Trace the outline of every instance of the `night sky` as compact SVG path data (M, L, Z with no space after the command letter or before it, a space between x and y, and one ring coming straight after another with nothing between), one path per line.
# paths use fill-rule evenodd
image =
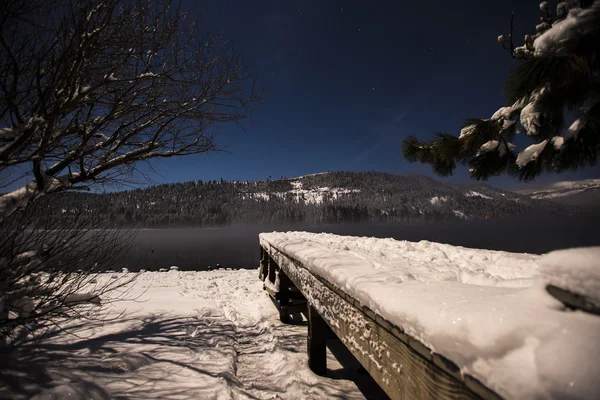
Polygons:
M515 20L517 40L533 30L540 16L537 1L490 1L472 0L384 1L282 0L276 1L250 0L204 1L183 0L183 7L201 15L205 30L218 29L238 47L259 76L259 85L266 91L263 101L253 107L253 118L245 124L245 131L234 125L221 126L218 130L219 144L227 148L227 153L162 160L152 163L159 174L152 177L156 183L203 179L250 180L296 176L323 171L380 171L392 173L420 173L435 177L428 165L406 163L401 154L400 143L411 133L427 139L440 130L458 135L462 122L468 117L489 117L503 104L502 84L515 62L496 42L497 35L508 33L512 9L517 12ZM600 177L600 167L565 174L542 176L538 181L568 180ZM466 168L462 167L450 178L437 179L460 183L470 182ZM514 178L501 177L490 180L490 184L506 188L519 186ZM529 143L516 141L520 149Z

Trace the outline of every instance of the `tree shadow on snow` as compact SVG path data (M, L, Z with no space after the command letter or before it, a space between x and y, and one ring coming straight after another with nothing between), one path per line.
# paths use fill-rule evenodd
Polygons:
M241 382L237 375L237 358L259 356L277 350L294 353L305 352L306 331L302 327L281 325L237 326L222 316L199 312L195 317L184 317L156 314L145 316L127 316L111 321L96 321L74 324L67 328L71 335L56 331L38 344L31 343L12 351L0 352L0 398L22 399L36 397L48 399L64 398L75 399L138 399L161 398L195 399L213 397L219 393L237 394L249 398L263 398L267 393L251 382ZM343 372L330 370L330 378L311 382L311 394L315 391L341 398L352 398L352 394L337 386L335 380L352 378ZM291 398L284 388L271 388L284 398Z
M5 351L0 356L0 398L29 398L41 392L45 398L62 398L68 395L70 399L139 398L198 398L198 390L201 384L182 386L181 378L173 379L173 371L189 373L194 379L204 377L236 384L236 378L226 369L212 368L209 362L204 369L201 363L194 362L194 352L218 352L220 347L231 352L232 346L236 339L234 326L210 317L188 318L152 315L145 317L129 317L109 322L88 322L68 327L72 336L57 331L38 344L31 343L13 351ZM89 334L94 329L104 333ZM109 386L110 392L106 390L102 386ZM160 368L152 368L160 363Z

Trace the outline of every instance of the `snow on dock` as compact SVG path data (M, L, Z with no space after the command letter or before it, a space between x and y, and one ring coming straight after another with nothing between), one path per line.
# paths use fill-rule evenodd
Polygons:
M597 248L584 250L585 256L577 257L582 251L555 252L545 256L472 249L423 241L417 243L387 239L363 238L298 232L260 234L261 247L273 255L279 263L287 262L297 272L304 269L316 277L346 295L427 348L422 353L439 354L454 363L460 369L458 375L472 377L498 395L508 398L600 398L600 316L585 312L570 310L548 292L547 285L562 285L572 291L582 286L584 295L597 299L600 276L600 253ZM332 328L343 323L341 313L329 313L319 304L312 304ZM356 337L340 337L346 345L364 352L367 345L374 348L367 334L363 343L356 343ZM381 371L381 354L367 354ZM307 298L319 303L318 294L308 293ZM383 374L383 383L390 376ZM569 260L577 260L572 266Z

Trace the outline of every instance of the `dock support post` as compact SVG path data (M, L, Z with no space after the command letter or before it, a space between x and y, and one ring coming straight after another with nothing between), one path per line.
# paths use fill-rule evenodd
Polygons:
M280 270L279 273L279 284L280 282L279 291L279 313L281 322L286 324L290 322L289 306L291 305L290 296L290 290L292 283L285 273Z
M267 254L268 264L267 274L267 278L271 283L275 283L276 277L276 271L277 265L275 262L269 254Z
M321 376L325 376L327 372L326 353L326 342L330 328L312 305L308 304L308 338L307 343L308 361L310 369L316 374Z
M267 254L265 250L264 250L262 246L260 246L260 250L259 273L259 279L263 282L266 276L267 266Z

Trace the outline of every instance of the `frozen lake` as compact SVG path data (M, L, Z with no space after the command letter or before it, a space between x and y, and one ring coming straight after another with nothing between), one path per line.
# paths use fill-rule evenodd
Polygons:
M219 264L223 267L244 268L257 268L259 253L258 236L259 232L290 231L326 232L343 235L379 237L413 241L426 240L468 247L531 253L544 253L552 250L573 247L600 245L600 217L544 218L536 217L487 221L483 221L425 224L384 224L296 225L238 225L214 228L143 229L137 232L135 244L122 258L120 267L126 266L133 271L142 268L151 269L166 268L175 265L184 270L204 270Z

